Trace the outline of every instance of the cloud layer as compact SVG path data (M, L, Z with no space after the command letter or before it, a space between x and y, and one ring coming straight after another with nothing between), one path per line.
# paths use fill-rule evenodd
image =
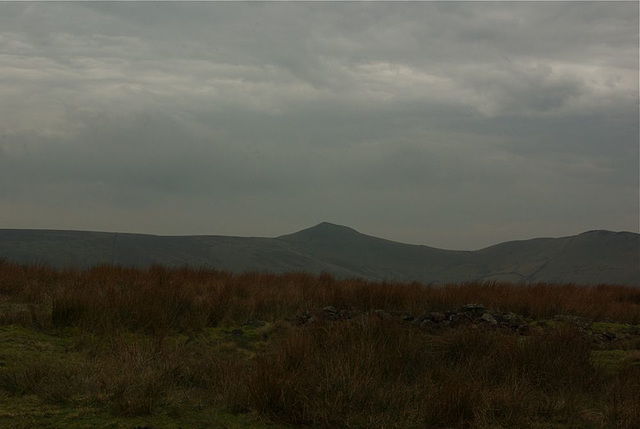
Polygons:
M638 230L638 3L123 3L0 3L0 226L4 227L93 229L175 234L280 235L326 220L395 240L468 250L510 239L573 234L588 229Z

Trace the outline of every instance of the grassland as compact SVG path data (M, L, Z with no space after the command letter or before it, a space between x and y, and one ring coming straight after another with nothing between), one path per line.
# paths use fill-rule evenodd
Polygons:
M289 428L293 427L390 428L639 428L640 420L640 288L617 286L466 284L437 287L335 279L328 275L286 274L232 274L219 271L155 267L142 270L102 265L88 270L55 270L40 266L23 266L0 261L0 428Z

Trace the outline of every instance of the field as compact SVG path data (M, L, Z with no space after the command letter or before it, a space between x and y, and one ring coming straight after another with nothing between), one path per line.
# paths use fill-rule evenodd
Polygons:
M155 267L142 270L102 265L88 270L55 270L40 266L23 266L0 261L0 428L306 428L640 428L640 288L606 285L589 287L566 285L458 284L443 287L333 279L330 275L284 274L237 274L208 270Z

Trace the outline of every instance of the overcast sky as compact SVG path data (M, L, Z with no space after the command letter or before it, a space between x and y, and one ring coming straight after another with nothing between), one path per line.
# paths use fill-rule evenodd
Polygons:
M507 240L571 235L592 229L639 231L638 2L416 3L4 3L0 3L0 228L76 229L177 235L206 234L277 237L327 220L392 240L469 251Z

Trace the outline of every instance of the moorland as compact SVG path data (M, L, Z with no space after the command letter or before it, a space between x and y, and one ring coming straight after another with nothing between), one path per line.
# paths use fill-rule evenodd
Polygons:
M81 270L0 262L0 427L23 428L290 428L294 427L341 428L517 428L640 428L640 288L610 285L467 283L438 286L336 278L327 274L236 274L216 270L154 266L143 269L104 265Z

